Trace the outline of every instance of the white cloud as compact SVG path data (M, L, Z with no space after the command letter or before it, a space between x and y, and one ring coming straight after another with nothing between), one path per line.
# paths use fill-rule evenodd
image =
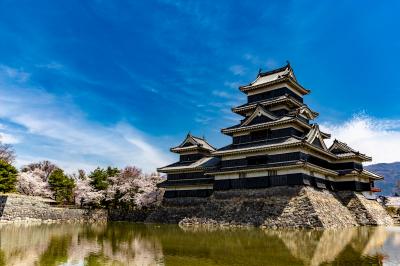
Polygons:
M19 143L19 139L17 137L10 134L5 133L1 132L0 133L0 143L9 144L14 144ZM1 126L0 128L1 130Z
M224 98L230 99L228 98L233 98L233 95L224 91L218 90L214 90L213 92L212 90L212 94L219 97Z
M341 141L345 142L351 147L372 157L373 159L372 163L385 163L400 161L400 120L382 119L375 118L364 115L356 115L344 123L336 124L322 123L321 128L324 131L332 134L332 139L326 144L330 144L336 138Z
M240 65L233 65L229 67L229 70L235 75L241 76L245 74L246 70L244 66Z
M72 103L63 98L59 98L43 90L31 86L27 82L21 84L18 75L9 75L10 68L1 68L0 73L0 118L18 127L18 135L22 135L23 139L16 145L17 157L17 162L19 166L29 162L46 159L56 162L68 171L72 171L81 168L89 170L96 166L114 165L120 167L127 165L136 165L146 171L152 171L170 161L168 157L151 144L148 136L128 124L120 122L110 126L106 126L87 119L84 113ZM16 143L17 139L13 136L12 127L7 127L7 134L2 133L9 141Z
M19 82L24 82L28 80L30 76L30 74L19 69L18 69L3 65L0 65L0 72L7 77Z
M224 81L224 86L235 89L238 89L241 84L240 82L230 82L226 81L225 83Z
M202 116L198 116L194 118L195 122L200 123L204 125L208 125L209 123L212 119L210 117Z
M256 65L262 69L264 71L274 69L278 67L279 67L279 63L274 59L273 58L269 58L265 59L266 58L261 58L252 54L248 53L243 56L245 60L249 61L250 62L254 65Z
M63 68L64 66L61 64L57 62L51 61L53 62L50 62L45 64L41 64L35 65L40 68L45 68L55 70L59 70Z

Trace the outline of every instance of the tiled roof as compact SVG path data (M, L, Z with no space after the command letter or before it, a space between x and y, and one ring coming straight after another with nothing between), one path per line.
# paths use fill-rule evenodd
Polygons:
M179 146L171 148L171 151L176 152L184 151L189 150L200 148L210 151L214 151L216 149L211 145L203 138L196 137L192 135L189 133L185 139ZM186 144L190 144L191 145L186 145Z
M204 157L187 165L178 165L174 164L163 167L158 169L159 172L177 171L182 170L200 170L213 167L219 163L219 158L213 157Z
M240 124L235 125L221 130L222 133L228 133L245 130L249 129L253 129L266 127L285 123L291 121L299 121L301 120L292 115L287 115L273 121L261 123L253 125L247 126L243 126Z
M293 85L303 94L308 94L310 91L304 88L298 84L292 68L291 68L290 64L285 65L287 66L266 72L260 72L257 76L256 80L245 86L241 86L239 89L244 92L256 88L266 85L276 84L281 82L288 81Z
M300 139L293 137L289 137L287 138L283 138L278 141L270 142L263 142L251 143L244 145L229 145L217 150L213 154L217 155L232 151L233 152L243 152L262 149L266 149L278 147L283 145L287 145L299 143L303 143Z
M339 154L353 153L354 154L358 153L359 152L355 150L348 146L346 143L338 141L336 138L333 143L330 147L329 150L331 151L335 150L336 151L340 151Z
M205 139L193 136L192 136L196 141L198 143L204 148L211 150L215 150L216 149L205 140Z
M379 175L364 169L363 170L351 169L353 170L343 171L338 171L340 175L345 176L354 176L354 175L366 177L373 179L384 179L382 178L384 177Z
M286 66L275 70L273 70L268 72L260 73L255 81L253 81L250 85L254 86L257 85L270 82L278 79L283 77L284 76L293 75L293 71L291 69L289 65Z

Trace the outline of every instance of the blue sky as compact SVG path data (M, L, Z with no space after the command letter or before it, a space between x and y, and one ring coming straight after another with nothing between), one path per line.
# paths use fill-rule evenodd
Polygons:
M220 133L220 129L237 123L241 117L231 113L230 108L245 102L245 98L237 88L252 81L260 68L266 70L283 65L289 59L301 84L312 91L305 101L320 114L318 120L324 127L362 151L374 156L374 162L386 162L400 160L400 154L392 148L400 146L400 76L398 72L400 40L398 11L400 7L399 1L362 1L273 1L169 1L16 1L0 0L0 134L3 142L12 143L17 151L17 166L43 159L49 159L70 170L80 168L89 169L110 164L118 166L133 164L150 171L175 159L169 152L169 147L178 144L188 131L207 138L217 148L231 141ZM392 152L382 151L383 147L387 147Z

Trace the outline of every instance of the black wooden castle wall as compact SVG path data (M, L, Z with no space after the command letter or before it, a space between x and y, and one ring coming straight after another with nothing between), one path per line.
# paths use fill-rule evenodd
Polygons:
M268 100L277 97L282 96L286 94L291 96L300 102L303 102L303 98L294 93L293 91L286 87L282 87L282 88L277 89L260 93L253 95L249 95L248 98L248 103L251 103L264 100Z
M249 134L240 136L236 136L232 138L233 140L233 144L236 145L254 142L263 141L270 141L268 140L283 138L292 136L296 136L301 137L304 133L292 127L287 127L289 128L285 128L276 130L264 129L266 130L260 130L254 131Z
M359 170L363 170L362 164L353 162L337 163L332 163L314 156L300 152L294 152L292 153L285 153L273 155L269 155L251 156L244 158L238 159L224 160L220 162L221 171L227 168L232 171L231 167L232 168L237 168L239 169L250 166L273 166L278 163L282 163L302 160L321 167L332 170L352 170L354 169Z
M214 180L213 189L184 190L166 191L164 195L165 198L184 197L208 197L212 195L213 191L221 191L235 189L257 189L280 186L286 186L305 185L327 189L333 191L351 190L352 191L370 191L372 183L368 183L355 181L349 181L335 182L300 173L299 173L285 175L267 176L248 178L230 179L222 180Z

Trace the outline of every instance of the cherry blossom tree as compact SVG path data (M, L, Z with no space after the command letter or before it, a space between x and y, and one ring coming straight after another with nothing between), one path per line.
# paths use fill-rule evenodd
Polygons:
M39 170L41 175L41 178L45 181L47 182L49 177L54 170L58 169L58 167L53 163L49 161L46 160L35 163L32 163L25 166L20 170L23 172L33 172Z
M73 196L75 205L79 206L102 207L129 208L135 208L137 209L153 207L161 202L163 194L163 190L159 189L157 186L161 179L158 174L144 174L138 167L128 166L121 170L109 167L105 169L99 168L92 172L89 176L82 170L68 176L68 178L74 181ZM48 161L42 161L37 163L33 163L23 167L17 178L17 191L25 195L40 196L50 198L54 198L54 189L49 184L49 178L59 167ZM107 186L99 186L100 182L93 182L98 179ZM98 176L102 177L96 179Z
M45 181L46 173L41 169L37 168L29 171L20 172L17 178L17 191L22 194L33 196L39 196L48 198L52 198L53 194L51 190L47 181Z
M116 175L108 179L110 185L109 186L106 191L106 201L111 202L112 205L117 206L127 206L133 208L147 208L157 204L162 200L162 191L158 189L156 185L161 180L158 174L147 175L143 174L141 170L135 167L128 166Z
M163 190L159 189L156 185L161 181L161 177L156 173L148 175L142 175L136 180L135 184L138 188L138 192L135 196L135 201L136 207L141 208L146 208L158 205L161 203L163 196Z
M75 204L82 207L85 206L91 206L96 207L100 206L105 197L105 192L103 191L98 191L91 186L90 184L90 180L84 179L77 179L76 182L76 186L74 192Z

